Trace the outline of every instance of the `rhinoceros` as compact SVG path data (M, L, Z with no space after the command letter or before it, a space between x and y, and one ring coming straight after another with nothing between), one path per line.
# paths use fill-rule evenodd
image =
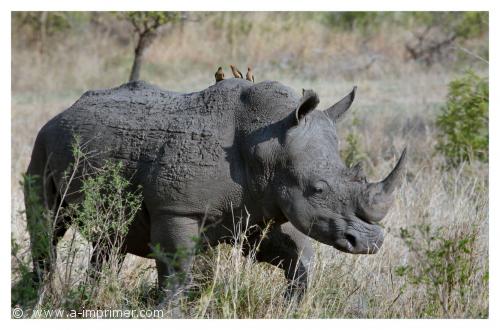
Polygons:
M261 240L255 259L283 268L286 277L293 288L305 288L312 259L314 255L310 238L351 254L372 254L379 250L383 241L383 231L378 223L386 215L393 200L394 191L401 183L405 160L406 148L391 173L380 182L368 183L360 166L346 167L339 154L336 124L353 102L356 88L334 105L322 111L316 109L320 99L314 91L304 89L302 95L277 81L266 81L255 84L242 79L226 79L202 91L185 94L167 91L142 81L135 81L110 89L87 92L69 108L53 118L38 132L27 174L44 178L38 190L47 205L68 205L82 201L77 173L68 194L62 195L64 174L73 161L72 142L76 135L87 150L97 155L89 159L93 168L99 168L107 161L122 161L124 174L135 187L141 186L143 197L142 207L131 224L122 251L144 257L154 257L153 246L169 256L182 249L194 249L194 237L201 238L205 244L232 243L235 214L250 213L249 225L257 228L270 227L264 239L261 234L249 235L248 244ZM188 272L193 259L187 256L182 262L171 265L168 258L156 257L159 286L163 284L166 277L178 272ZM40 280L49 267L47 250L33 249L33 263L36 277ZM55 220L52 249L71 223L66 216ZM28 213L28 225L42 221ZM37 244L38 234L31 231L32 247Z

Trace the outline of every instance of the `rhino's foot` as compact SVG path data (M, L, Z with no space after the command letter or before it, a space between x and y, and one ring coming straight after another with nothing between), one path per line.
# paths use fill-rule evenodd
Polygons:
M291 280L293 281L289 281L284 295L286 300L290 301L294 300L300 302L304 296L306 292L307 288L307 282L296 280Z
M176 286L178 287L167 289L163 289L161 294L160 301L156 307L157 310L161 310L165 311L165 316L169 318L177 319L184 318L184 315L182 311L182 303L185 298L187 292L183 286Z

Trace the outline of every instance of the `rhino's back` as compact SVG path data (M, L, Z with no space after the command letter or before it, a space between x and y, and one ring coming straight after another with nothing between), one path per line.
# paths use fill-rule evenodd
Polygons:
M51 155L50 162L52 171L62 173L72 161L71 148L75 136L79 137L83 151L88 154L86 159L94 166L100 167L106 159L123 161L128 176L132 177L135 182L154 190L153 194L169 194L164 189L183 192L195 183L199 185L210 185L209 181L225 179L230 176L229 164L237 154L231 152L234 139L234 113L238 106L241 83L230 83L225 86L214 86L200 92L185 94L166 91L141 81L125 84L114 89L86 92L76 103L46 124L40 133L43 137L46 153Z

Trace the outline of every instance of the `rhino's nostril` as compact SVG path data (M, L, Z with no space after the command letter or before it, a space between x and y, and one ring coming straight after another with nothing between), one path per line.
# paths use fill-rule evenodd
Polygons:
M352 247L355 247L356 245L356 237L351 234L346 233L345 235L345 239L350 243Z

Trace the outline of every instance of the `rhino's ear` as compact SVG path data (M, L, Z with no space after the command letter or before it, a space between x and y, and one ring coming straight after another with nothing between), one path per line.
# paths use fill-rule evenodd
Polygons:
M303 88L303 96L300 101L299 106L296 108L295 112L295 116L296 124L298 124L303 117L304 117L315 109L319 103L319 98L317 94L312 90L304 90Z
M339 101L329 108L325 110L324 110L331 120L335 122L336 121L343 116L343 115L350 107L353 102L355 95L357 87L358 86L354 86L351 92Z

